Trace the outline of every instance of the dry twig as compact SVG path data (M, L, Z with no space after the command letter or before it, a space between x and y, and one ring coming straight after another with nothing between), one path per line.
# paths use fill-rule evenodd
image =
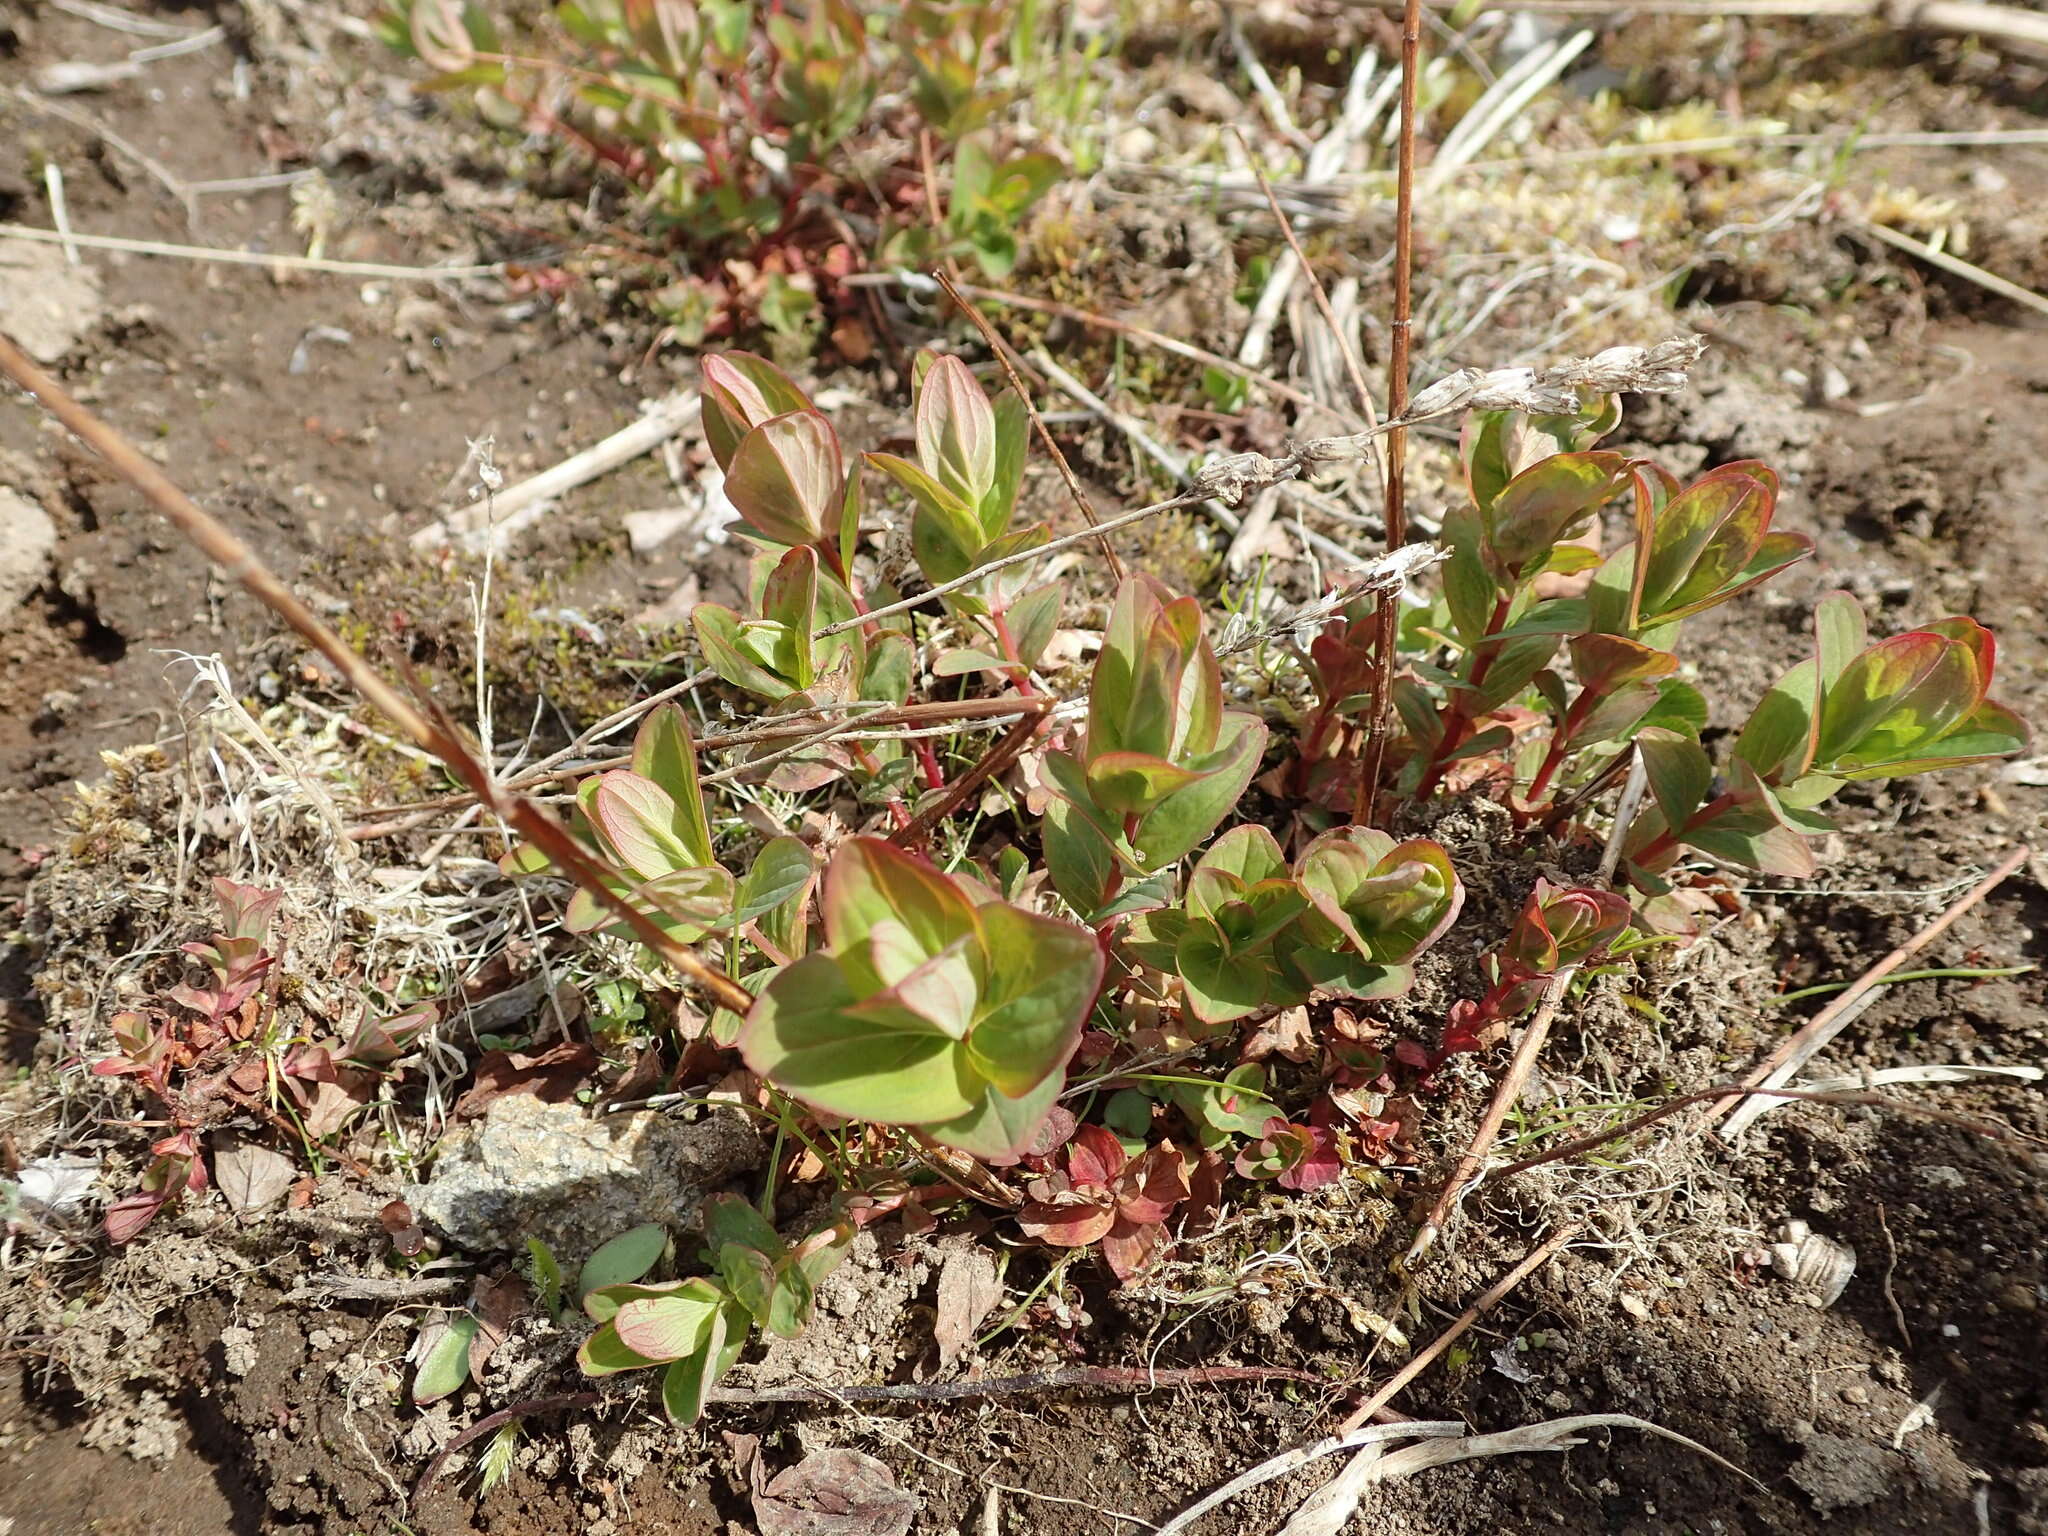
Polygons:
M1945 933L1954 922L1985 899L2028 860L2032 850L2023 844L1980 882L1952 903L1941 915L1870 968L1794 1034L1786 1038L1745 1080L1745 1089L1781 1087L1853 1019L1882 979ZM1740 1102L1740 1094L1728 1101L1735 1106L1718 1131L1723 1141L1732 1142L1762 1113L1759 1101Z

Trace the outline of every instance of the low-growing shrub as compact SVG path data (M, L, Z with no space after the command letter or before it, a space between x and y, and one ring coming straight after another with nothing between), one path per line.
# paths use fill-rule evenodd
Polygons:
M875 1169L904 1149L949 1158L960 1187L1008 1194L1019 1230L1061 1250L1098 1246L1118 1279L1138 1277L1215 1209L1228 1174L1301 1192L1379 1164L1403 1134L1400 1099L1426 1089L1449 1056L1494 1045L1564 970L1682 939L1722 864L1780 876L1811 871L1806 838L1831 826L1818 807L1847 783L1981 761L2019 749L2025 730L1987 695L1996 654L1988 632L1960 617L1872 643L1845 593L1818 604L1816 650L1767 693L1716 765L1701 737L1708 708L1682 657L1684 623L1812 555L1810 540L1771 528L1779 482L1761 463L1725 464L1684 486L1651 463L1593 446L1620 421L1610 399L1562 416L1473 412L1462 435L1468 503L1446 520L1440 588L1403 616L1386 764L1394 823L1431 797L1489 796L1535 852L1591 840L1620 767L1639 752L1649 792L1618 840L1620 889L1540 881L1479 961L1484 990L1453 1003L1433 1037L1390 1040L1362 1014L1410 992L1419 963L1458 921L1465 894L1452 853L1437 841L1346 821L1371 730L1370 597L1339 605L1303 653L1285 649L1264 713L1218 657L1199 603L1139 574L1121 581L1102 627L1082 715L1060 707L1039 664L1075 602L1020 556L1050 542L1045 525L1015 526L1028 418L1013 395L992 403L958 358L919 360L912 457L850 456L798 387L764 359L734 353L704 363L705 426L755 553L747 606L696 610L704 662L728 686L772 704L793 740L755 773L788 791L851 787L880 823L831 847L814 890L812 854L788 835L760 844L744 879L722 869L683 711L668 704L647 717L629 767L593 777L579 791L577 832L674 936L715 940L757 1004L714 1025L761 1082L759 1113L865 1144ZM688 1419L748 1328L799 1324L817 1238L787 1249L758 1213L722 1204L711 1214L705 1276L604 1292L585 1366L594 1373L667 1362L670 1411ZM984 766L900 723L950 719L962 734L1003 699L1034 743L1033 768L974 837L948 819L961 802L949 779ZM899 590L864 551L889 496L907 519L914 572ZM1603 556L1587 536L1616 500L1628 533ZM935 588L941 623L911 630L919 581ZM579 893L570 926L620 933ZM534 874L545 862L521 848L506 868Z

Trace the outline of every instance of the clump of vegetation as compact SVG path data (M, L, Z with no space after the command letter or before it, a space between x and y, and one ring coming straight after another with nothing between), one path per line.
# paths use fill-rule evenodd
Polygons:
M1222 1199L1228 1175L1304 1192L1395 1156L1403 1108L1451 1055L1493 1045L1565 970L1682 938L1717 862L1780 875L1811 869L1804 838L1829 826L1818 808L1845 783L1985 760L2022 747L2023 726L1988 697L1995 652L1988 633L1961 617L1871 644L1851 598L1820 602L1817 651L1760 700L1718 772L1699 738L1708 703L1682 675L1682 624L1810 556L1809 540L1771 529L1778 481L1763 464L1724 465L1685 487L1651 463L1594 447L1620 420L1608 398L1553 415L1474 411L1462 436L1469 505L1446 521L1442 590L1402 622L1385 798L1359 783L1376 713L1370 598L1333 601L1306 651L1285 653L1311 698L1278 743L1256 710L1237 706L1199 603L1139 574L1122 580L1101 637L1082 716L1059 710L1036 666L1063 613L1060 590L1031 577L1049 530L1014 526L1028 417L1013 395L991 402L959 359L926 357L917 370L914 456L847 460L830 425L792 381L759 357L728 355L705 364L706 431L757 556L745 609L700 608L696 634L711 669L774 707L783 745L755 772L797 789L851 784L889 831L841 838L821 864L788 835L761 844L744 880L721 867L695 741L674 705L649 715L631 763L581 786L576 829L624 896L682 940L715 940L755 1005L713 1024L761 1083L756 1109L802 1141L837 1138L836 1176L855 1185L945 1148L958 1188L1007 1191L1020 1231L1062 1251L1098 1248L1119 1280L1139 1278ZM1481 961L1484 992L1455 1001L1431 1038L1367 1045L1357 1014L1408 994L1419 964L1459 919L1465 890L1447 847L1342 818L1357 803L1402 820L1410 804L1458 794L1497 799L1532 850L1592 838L1604 789L1637 752L1647 771L1648 801L1615 838L1620 889L1539 882ZM812 1238L787 1249L758 1212L718 1207L707 1230L711 1275L600 1295L588 1371L667 1363L671 1412L687 1420L749 1326L796 1327ZM1020 782L995 826L968 837L950 819L992 762L937 754L906 722L970 723L1004 701L1033 752L1040 815ZM863 555L872 474L906 503L920 594L905 596ZM1252 1034L1291 1018L1296 1073L1239 1060ZM1585 535L1616 498L1629 507L1628 536L1603 557ZM631 935L579 890L569 926ZM945 622L914 637L906 610L936 604ZM506 868L535 875L546 861L521 848Z
M133 1078L160 1107L167 1133L156 1141L135 1189L107 1207L105 1233L116 1245L133 1240L161 1211L208 1187L206 1133L239 1119L277 1126L312 1152L339 1133L378 1093L419 1034L439 1017L434 1004L419 1004L388 1016L364 998L359 1019L347 1036L317 1035L299 1026L280 999L280 952L270 946L284 892L215 879L213 887L224 931L181 948L207 971L202 983L178 983L109 1021L116 1052L91 1063L95 1076Z
M1009 6L970 0L912 0L882 19L842 0L825 0L796 12L734 0L559 0L530 39L514 42L477 0L394 0L379 26L390 47L436 71L424 89L468 94L487 124L523 132L588 158L642 193L654 228L694 254L724 260L723 270L677 279L653 299L685 345L729 329L736 315L757 320L802 352L821 330L838 281L871 257L914 267L960 259L1000 277L1017 263L1019 223L1065 169L1052 155L1009 150L990 124L1006 98L992 83L992 55L1010 44Z

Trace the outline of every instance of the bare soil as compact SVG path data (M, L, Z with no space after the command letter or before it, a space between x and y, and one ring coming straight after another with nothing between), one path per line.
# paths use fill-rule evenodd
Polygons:
M2048 1111L2037 1086L1910 1089L2030 1139L1991 1139L1927 1117L1824 1105L1777 1109L1742 1150L1690 1140L1644 1161L1631 1193L1400 1399L1401 1412L1497 1429L1574 1412L1630 1412L1692 1437L1747 1469L1761 1490L1666 1442L1614 1432L1565 1455L1440 1468L1378 1497L1370 1528L1411 1536L1520 1532L2048 1531L2048 1403L2038 1345L2048 1294ZM108 1333L87 1391L58 1366L66 1341L10 1324L0 1372L0 1529L13 1536L107 1533L721 1533L755 1528L729 1435L757 1435L773 1469L827 1444L875 1453L925 1502L917 1531L1105 1532L1155 1522L1257 1459L1323 1432L1343 1404L1314 1388L1243 1383L1122 1397L1051 1394L915 1407L719 1409L699 1433L675 1435L642 1400L536 1416L507 1481L485 1496L455 1467L414 1500L410 1486L450 1434L506 1401L475 1393L424 1414L392 1404L409 1318L384 1301L290 1299L308 1277L373 1267L384 1188L332 1174L307 1208L249 1233L206 1211L83 1282L60 1272L27 1283L137 1301L131 1334ZM416 569L406 536L441 506L470 440L494 431L510 479L611 432L667 380L641 372L649 335L589 300L444 299L390 285L98 254L107 314L62 375L311 596L429 667L461 635L462 575ZM1635 409L1629 433L1683 469L1758 455L1788 471L1781 521L1818 539L1821 557L1774 592L1713 616L1709 670L1730 718L1803 649L1799 623L1815 591L1849 585L1891 628L1965 612L1998 629L2003 700L2048 722L2047 360L2038 323L1969 289L1894 268L1882 302L1806 314L1726 273L1698 293L1717 348L1696 396ZM98 773L98 752L169 734L179 651L223 653L238 675L302 688L297 653L129 492L17 397L0 408L0 459L63 523L53 579L0 626L0 901L13 903L61 829L66 785ZM1811 890L1758 889L1702 967L1662 972L1661 1024L1602 998L1560 1033L1531 1107L1593 1085L1622 1103L1718 1080L1788 1026L1769 996L1857 974L2019 843L2048 837L2044 782L1983 771L1861 791ZM1073 1295L1090 1315L1070 1333L1004 1341L982 1365L997 1376L1063 1363L1272 1364L1349 1378L1369 1347L1339 1298L1392 1313L1404 1210L1442 1168L1418 1168L1388 1193L1315 1208L1317 1272L1198 1309L1116 1292L1085 1271ZM522 255L546 245L450 137L444 154L376 155L406 125L360 75L334 177L349 210L333 254L383 262ZM290 98L258 49L251 91L238 98L219 53L178 56L84 109L190 181L304 166L335 127ZM150 175L89 131L6 97L0 107L0 213L44 223L38 157L62 163L75 226L163 240L279 247L290 239L285 190L204 198L196 227ZM1893 985L1823 1059L1841 1072L1921 1063L2048 1063L2048 1000L2041 973ZM578 499L499 581L613 624L697 572L626 558L615 516L660 497L659 472L643 464ZM876 1299L820 1321L815 1347L887 1381L928 1375L935 1267L926 1241L886 1226L850 1275ZM1423 1274L1413 1338L1427 1338L1522 1254L1579 1186L1535 1177L1489 1194ZM1929 965L2048 964L2048 871L2037 858L1955 928ZM0 1104L16 1142L31 1146L59 1058L28 991L34 957L15 948L0 966L0 1013L19 1080ZM1857 1250L1858 1272L1838 1306L1818 1310L1745 1257L1780 1219L1797 1217ZM54 60L111 57L121 39L47 8L3 23L0 81ZM1270 1530L1306 1490L1298 1476L1239 1501L1211 1529ZM1438 1108L1447 1147L1483 1100L1495 1060L1458 1067ZM1769 260L1867 267L1869 252L1812 229ZM1818 406L1783 374L1830 364L1852 380L1848 401ZM2048 161L2032 150L1999 160L2022 187L2048 184ZM603 706L525 679L561 706L564 734ZM581 1389L573 1365L526 1386L528 1399ZM1956 170L1933 153L1893 164L1931 184ZM644 637L625 689L660 666L660 637ZM977 1525L993 1487L1003 1524ZM1969 127L1952 94L1936 116Z

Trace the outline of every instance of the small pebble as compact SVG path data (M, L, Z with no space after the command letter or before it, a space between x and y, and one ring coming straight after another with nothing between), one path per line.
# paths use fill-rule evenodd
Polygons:
M1839 1395L1844 1402L1857 1405L1864 1405L1870 1401L1870 1395L1868 1389L1860 1385L1852 1385L1842 1389Z

